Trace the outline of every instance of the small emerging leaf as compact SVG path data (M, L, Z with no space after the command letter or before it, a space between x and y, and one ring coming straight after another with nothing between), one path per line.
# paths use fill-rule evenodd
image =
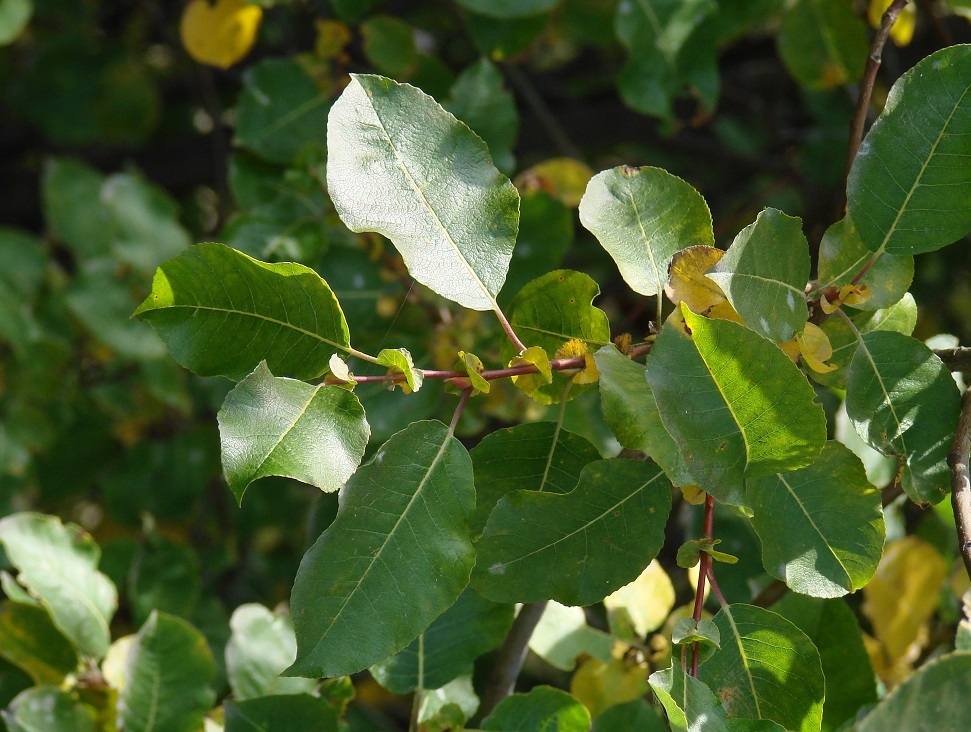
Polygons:
M378 355L376 363L389 367L387 374L392 375L400 373L404 375L405 382L400 385L405 395L419 390L423 383L424 376L420 369L415 368L410 352L405 348L397 349L382 349Z
M346 363L337 354L333 354L329 361L330 371L334 378L349 384L354 384L353 375L350 371Z
M683 568L691 568L699 563L701 553L707 554L715 560L730 564L737 564L738 558L730 554L714 550L714 546L721 543L722 539L712 539L702 538L685 542L679 549L677 553L677 564Z
M672 643L676 645L697 642L720 648L720 634L717 626L710 620L703 619L697 622L690 618L682 618L676 624L672 634Z
M489 393L491 387L490 382L482 377L481 373L484 369L484 364L475 354L458 351L459 360L457 367L464 370L468 373L471 386L478 392Z
M543 385L552 383L552 373L547 353L542 347L534 346L526 349L518 356L509 361L508 366L513 367L528 364L536 366L538 372L516 375L512 377L512 382L529 396Z

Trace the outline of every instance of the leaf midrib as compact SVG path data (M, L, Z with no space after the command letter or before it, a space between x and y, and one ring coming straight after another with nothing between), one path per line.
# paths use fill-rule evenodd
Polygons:
M747 655L744 648L742 639L729 606L727 605L722 608L731 626L732 632L735 638L741 662L750 688L758 719L763 719L758 696Z

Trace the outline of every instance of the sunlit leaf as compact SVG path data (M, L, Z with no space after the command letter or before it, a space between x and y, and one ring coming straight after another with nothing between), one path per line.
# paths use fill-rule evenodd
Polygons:
M225 650L227 677L235 699L242 700L270 695L285 694L310 693L316 686L316 680L282 677L278 675L292 663L296 655L296 643L291 621L288 616L272 612L263 606L255 603L248 603L235 608L230 621L231 635Z
M446 426L436 421L415 422L388 440L370 462L361 468L343 488L337 517L303 558L294 583L291 605L298 646L297 660L285 673L310 677L339 676L359 671L404 649L457 599L467 584L475 556L466 525L475 505L471 459Z
M465 722L473 716L478 709L479 699L473 687L471 674L457 678L438 688L425 690L422 694L418 717L422 732L443 732L461 729Z
M605 661L611 659L615 640L611 635L588 625L583 608L577 607L567 607L551 600L546 606L539 622L529 640L529 648L542 659L554 667L564 671L571 671L575 668L578 656L589 656Z
M180 23L180 34L183 45L190 56L201 63L225 69L240 61L251 49L255 41L262 17L262 8L258 5L240 0L216 0L214 4L208 0L191 0L184 9Z
M591 722L589 713L583 705L573 697L565 692L546 686L536 686L527 694L514 694L503 699L482 723L482 730L500 732L532 732L537 729L546 732L588 732Z
M587 658L578 668L571 679L570 691L588 710L592 717L596 717L609 707L641 698L649 690L645 664L622 657L615 657L605 662L596 658Z
M897 46L907 46L912 39L916 24L916 7L910 3L906 3L900 11L890 31L890 37ZM875 28L880 27L883 14L894 0L870 0L867 12L867 18L871 26Z
M675 604L675 590L668 575L657 560L653 560L648 566L635 580L604 598L603 602L607 611L609 626L614 634L625 637L632 632L637 636L643 637L662 626Z
M493 165L484 142L422 91L378 76L356 75L331 109L328 125L328 190L343 221L353 232L376 231L392 240L414 278L441 295L473 310L497 309L495 298L505 280L518 228L518 191Z
M725 255L723 251L714 247L698 245L677 252L672 259L669 271L669 279L664 288L666 296L676 305L683 302L694 312L705 314L714 318L723 318L742 323L741 319L729 302L720 286L704 275Z
M649 678L649 683L665 711L673 732L728 732L725 716L725 710L719 700L703 682L685 673L678 662L675 666L653 673Z
M9 44L19 37L28 24L33 14L34 8L34 0L4 0L0 5L0 46Z
M545 192L568 207L573 208L579 205L587 185L594 174L587 164L573 158L559 157L543 161L520 173L516 178L515 183L518 188L525 191L533 191L537 190Z

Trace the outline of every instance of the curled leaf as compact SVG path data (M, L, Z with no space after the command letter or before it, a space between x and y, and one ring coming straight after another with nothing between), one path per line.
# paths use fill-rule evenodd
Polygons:
M410 352L406 349L383 349L378 355L377 363L388 367L388 375L404 374L404 382L396 382L401 386L403 393L408 394L417 391L421 388L423 381L423 375L420 369L415 368Z
M672 633L672 643L676 645L680 644L697 642L712 646L720 649L720 633L716 625L710 620L703 619L696 622L691 618L681 618L676 624Z
M801 356L807 366L818 373L826 373L836 369L837 365L825 363L833 356L833 349L828 337L824 331L813 323L807 322L804 331L796 338Z
M350 371L346 363L336 354L332 354L329 361L329 365L330 371L333 377L343 382L353 384L353 375Z
M738 558L730 554L714 550L713 547L720 543L722 539L714 539L702 538L685 542L679 549L677 555L677 564L683 568L692 568L700 561L701 552L709 555L715 560L730 564L737 564Z
M537 368L537 372L516 375L512 377L512 381L515 386L530 395L544 385L552 383L552 372L546 351L541 346L534 346L526 349L518 356L509 361L508 366L513 367L530 364Z
M228 68L242 59L251 49L255 41L262 17L262 8L257 5L248 3L243 0L216 0L215 4L206 0L191 0L185 8L180 23L180 34L183 45L190 56L200 63L224 69Z
M464 370L469 374L469 385L477 391L485 393L489 393L491 386L489 382L480 375L484 368L484 364L475 354L459 351L459 357L458 368Z

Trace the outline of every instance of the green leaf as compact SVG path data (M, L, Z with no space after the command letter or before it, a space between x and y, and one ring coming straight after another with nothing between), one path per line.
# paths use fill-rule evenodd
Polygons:
M451 89L449 96L443 103L444 108L471 128L487 145L497 168L505 174L511 174L515 167L515 158L512 151L518 134L519 120L512 94L503 88L503 77L495 65L485 57L463 70ZM517 249L521 246L522 221L520 227L520 240L517 244Z
M67 692L52 686L37 686L20 693L10 704L8 708L0 713L9 732L95 732L96 726L91 714Z
M230 621L232 634L225 648L227 677L235 699L244 700L269 695L311 693L316 685L316 680L284 677L278 675L292 663L296 655L296 641L289 616L274 613L259 604L249 603L236 607Z
M476 392L489 393L491 388L490 383L480 375L484 369L484 365L480 358L472 353L467 353L459 350L458 355L459 359L456 364L456 370L464 370L468 376L468 382Z
M678 662L676 665L654 673L649 678L649 683L665 711L673 732L727 732L725 721L725 710L719 700L703 682L686 674Z
M505 495L493 512L477 545L478 558L472 577L473 587L484 596L500 602L527 602L554 599L567 605L590 605L635 579L657 554L664 540L664 529L671 503L669 484L658 467L644 462L614 459L594 462L584 467L577 485L570 493L562 495L523 490Z
M717 4L712 0L641 0L619 3L615 20L615 28L618 39L628 49L629 57L618 78L620 93L626 104L638 111L669 120L673 115L672 100L690 87L708 110L713 108L717 100L719 82L717 64Z
M343 488L338 516L303 558L293 586L291 603L298 648L297 661L286 671L287 675L336 676L357 672L404 649L459 597L468 582L475 556L466 525L475 503L471 461L465 449L442 423L432 421L416 422L389 439L370 462L361 468Z
M714 245L711 214L704 199L689 183L659 168L620 166L595 175L589 182L579 206L580 223L594 234L616 263L624 279L634 291L647 296L659 296L668 278L668 265L674 253L690 245Z
M563 671L571 671L575 669L578 656L589 656L608 663L612 658L612 650L616 639L611 635L588 625L583 608L577 607L568 607L552 601L546 605L539 622L529 640L529 649L552 666Z
M328 190L343 221L353 232L375 231L388 237L400 252L413 278L443 296L473 310L497 309L495 298L505 279L517 233L519 196L513 184L492 165L485 142L420 90L377 76L352 74L352 80L332 108L328 119Z
M820 406L814 402L814 392L798 368L770 341L740 325L724 320L707 320L682 306L681 311L691 334L685 332L675 312L662 329L647 360L647 377L655 396L662 421L680 447L692 475L703 489L722 501L739 504L743 501L743 479L808 466L818 455L826 439L825 417Z
M77 652L55 625L46 609L36 606L8 600L0 604L0 655L30 674L37 685L59 685L67 675L75 671L78 664Z
M323 699L307 694L277 695L240 701L228 701L224 704L225 716L225 732L252 732L256 730L263 732L336 732L341 729L338 712Z
M417 391L422 387L424 375L420 369L415 368L410 352L404 348L397 349L384 349L379 352L377 359L377 364L387 366L389 374L402 373L405 379L406 393Z
M422 694L418 717L421 724L422 732L436 732L436 730L462 730L465 722L473 716L479 707L479 699L473 687L471 674L454 679L440 688L427 690Z
M3 0L0 4L0 46L9 44L18 38L29 22L33 14L34 8L33 0Z
M818 277L817 292L827 287L839 288L850 283L874 255L864 246L851 219L846 216L828 228L819 244ZM914 260L912 255L895 256L884 252L870 267L858 283L871 287L872 297L867 302L852 306L861 310L876 310L892 306L905 296L911 285L914 274Z
M559 267L565 253L571 248L575 237L573 215L564 203L542 190L527 189L521 193L520 220L517 242L510 264L509 272L499 297L500 304L505 307L515 294L531 281Z
M243 90L235 112L235 126L236 142L268 161L284 164L293 163L305 148L316 151L324 148L329 98L295 61L282 58L268 58L247 69L243 77Z
M698 642L720 648L720 634L718 628L712 621L703 619L696 622L691 618L682 618L676 624L672 632L672 643L676 645L688 643Z
M951 375L938 357L922 343L901 333L877 331L863 334L849 370L846 403L847 413L857 432L873 447L886 455L897 457L900 465L899 478L909 497L917 503L938 503L950 490L950 474L946 460L960 409L960 393Z
M862 77L869 46L866 26L850 4L840 0L796 0L784 13L778 41L779 53L790 74L802 85L813 90L827 90L858 81Z
M868 482L863 464L848 448L835 441L828 441L814 464L796 471L749 479L746 483L746 502L754 512L752 523L761 541L763 563L768 573L784 582L796 592L817 597L838 597L862 588L874 574L881 557L886 534L880 492Z
M486 731L505 732L534 732L539 729L545 732L588 732L591 722L589 713L581 703L567 693L548 686L536 686L527 694L515 693L502 700L482 723L482 729Z
M41 240L25 231L0 226L0 342L6 341L21 354L25 354L37 330L34 319L33 304L43 282L47 265L47 260Z
M463 675L472 675L473 660L500 644L513 621L514 609L512 605L494 603L481 597L468 587L453 605L441 615L414 641L404 650L394 656L371 667L370 671L379 684L395 694L407 693L417 688L436 689Z
M826 696L823 708L822 729L826 731L839 729L843 723L854 717L860 708L877 700L874 672L863 641L859 624L854 613L844 601L839 599L822 600L788 592L779 602L770 608L793 623L809 637L820 653L821 665L826 681Z
M363 408L354 393L338 386L312 385L292 379L274 377L264 362L230 391L218 415L224 470L227 482L239 502L252 481L271 475L294 478L329 492L338 490L357 469L364 454L370 433Z
M550 359L554 358L558 349L571 339L582 340L592 351L610 342L610 327L605 313L591 304L600 291L598 284L586 274L569 270L555 270L529 283L512 300L506 311L510 323L525 346L542 346ZM555 372L552 383L541 387L531 394L532 398L547 404L559 401L567 383L573 377ZM511 343L504 341L501 347L502 361L507 362L519 354ZM570 392L571 399L587 388L583 385L574 385Z
M74 524L63 525L59 518L32 513L18 513L0 520L0 539L8 560L19 572L17 579L50 613L55 626L84 654L99 658L106 652L110 641L108 624L117 606L117 592L111 581L96 569L101 551L88 534Z
M458 4L468 10L485 16L504 19L519 18L535 15L549 11L557 5L560 0L456 0Z
M722 542L720 539L701 538L684 542L677 552L677 563L679 567L688 568L694 567L699 562L702 553L710 555L713 560L731 564L738 563L738 558L732 555L715 550L713 547Z
M775 209L767 208L760 213L755 221L740 232L724 255L707 276L719 285L727 298L749 328L777 343L787 342L803 331L808 315L805 294L805 286L810 274L809 246L798 218L790 217Z
M581 472L586 465L601 458L600 453L588 440L565 430L554 422L533 422L499 430L486 436L470 453L474 465L476 497L476 509L469 522L470 533L474 537L481 534L492 511L502 497L516 490L527 490L560 494L568 493L577 485Z
M899 78L892 88L883 111L866 136L854 161L847 183L848 211L866 248L875 253L912 254L934 250L953 242L971 231L971 209L966 205L971 193L971 172L964 161L971 153L971 45L959 45L942 49L923 59Z
M129 650L125 664L125 686L121 689L118 705L118 725L128 732L196 732L202 724L203 718L215 701L216 695L211 686L215 673L215 663L204 636L186 621L155 611L139 631Z
M42 193L46 223L52 233L81 260L99 257L110 256L114 222L110 212L101 201L101 190L106 177L95 169L74 158L52 158L45 164L42 179Z
M655 398L646 377L646 367L621 354L614 346L605 346L593 355L600 374L599 387L604 418L619 443L627 448L644 452L662 467L670 480L677 486L693 485L695 481L688 472L679 447L662 423Z
M402 20L389 15L379 14L370 17L359 26L363 42L363 51L375 69L396 78L406 78L414 72L419 62L419 56L415 41L414 29Z
M887 730L906 730L910 732L936 732L949 729L962 730L967 724L966 706L971 690L971 652L953 652L926 664L894 690L855 727L858 732L883 732Z
M220 375L239 380L254 370L263 359L272 373L302 379L312 379L326 372L330 356L339 351L349 351L349 335L342 311L329 286L312 269L293 263L265 264L219 243L202 243L163 265L155 273L152 292L133 314L152 323L179 363L202 377Z
M772 720L780 723L787 729L802 732L815 732L820 729L824 691L824 679L818 651L807 636L793 624L775 613L754 606L735 604L724 607L713 619L720 632L721 645L699 669L699 678L722 700L729 717Z
M667 732L668 728L650 705L642 699L613 705L596 717L590 732L630 732L634 730L638 732Z
M183 617L189 617L195 609L199 600L201 590L199 558L191 547L155 533L151 533L136 549L128 575L127 593L135 622L139 624L147 620L153 610L158 610Z

